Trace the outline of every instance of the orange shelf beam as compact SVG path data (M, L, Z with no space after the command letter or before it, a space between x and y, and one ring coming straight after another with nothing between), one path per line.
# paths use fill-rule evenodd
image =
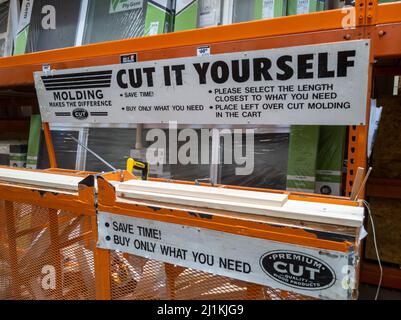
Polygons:
M344 40L345 34L351 34L353 38L363 35L362 29L358 31L354 29L348 31L342 28L342 22L346 13L340 9L301 15L297 15L272 19L247 22L221 26L136 38L53 50L8 57L0 58L0 87L20 86L33 84L33 71L41 71L43 64L49 64L55 69L75 68L109 64L115 64L120 62L120 55L134 52L138 53L138 61L144 61L154 59L153 51L159 51L158 59L196 55L196 47L207 44L211 45L216 44L222 46L227 45L231 42L255 41L259 39L272 38L279 42L281 47L290 46L287 41L289 37L295 37L301 33L308 37L306 44L326 43L334 40L316 37L314 33L320 34L325 31L337 31L337 35L342 37L336 41ZM162 54L163 50L168 54Z
M366 261L362 261L360 275L360 279L361 283L371 284L372 285L376 285L379 283L380 275L380 271L379 266L375 263L370 262ZM383 272L382 287L397 289L401 289L401 269L383 266Z
M401 2L396 2L392 3L387 3L381 4L377 7L376 14L376 18L375 20L376 24L382 24L399 23L401 19Z

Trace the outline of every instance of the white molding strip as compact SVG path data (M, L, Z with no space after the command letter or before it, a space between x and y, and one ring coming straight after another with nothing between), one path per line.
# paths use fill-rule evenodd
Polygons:
M156 182L136 180L131 180L127 182L115 184L117 196L125 200L138 201L143 201L145 200L158 203L162 205L172 205L172 207L177 207L177 205L222 210L242 213L313 222L354 227L361 227L364 219L364 211L363 207L339 205L293 200L288 200L288 195L263 192L237 190L214 187L205 187L189 185L181 185L173 183Z
M78 183L84 179L81 177L71 176L56 174L42 172L23 170L0 168L0 181L3 181L11 183L16 183L35 186L38 187L50 188L54 188L59 190L78 191Z

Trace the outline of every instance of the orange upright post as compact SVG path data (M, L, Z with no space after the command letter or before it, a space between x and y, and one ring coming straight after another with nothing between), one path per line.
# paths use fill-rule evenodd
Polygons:
M51 168L56 168L57 166L56 156L55 154L54 147L51 134L50 128L48 123L43 123L42 127L43 127L45 138L48 154L49 159Z

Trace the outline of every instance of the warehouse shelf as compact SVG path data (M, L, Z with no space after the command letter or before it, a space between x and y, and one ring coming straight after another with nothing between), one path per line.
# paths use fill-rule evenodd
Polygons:
M364 39L371 39L372 50L370 74L392 74L401 70L388 67L374 68L375 59L397 56L401 56L401 43L398 38L401 33L401 2L378 4L378 1L356 0L355 10L356 15L355 28L343 29L344 11L340 9L302 15L298 15L186 31L80 46L33 53L10 57L0 58L0 90L26 86L32 87L34 83L33 72L42 70L43 65L50 65L52 69L79 68L120 63L120 56L135 52L138 56L138 61L144 61L195 56L198 46L209 45L213 54L314 44ZM358 167L366 167L367 126L351 126L349 130L349 161L347 177L347 194L349 194ZM393 180L372 179L367 188L367 196L387 196L398 198L401 193L401 182ZM379 269L373 264L367 263L362 266L361 280L370 283L377 283ZM401 270L392 268L386 268L387 275L392 278L386 278L383 284L400 288ZM8 123L0 120L0 126L5 130L13 129L17 126L24 128L29 123L24 120ZM46 140L50 150L50 161L56 164L49 131L49 125L44 125Z
M220 53L244 49L245 43L252 41L254 47L262 49L281 46L285 43L290 46L369 38L374 42L373 49L375 57L394 55L401 51L401 42L393 41L394 37L401 29L401 3L388 3L377 6L376 26L368 27L369 22L362 22L358 18L354 29L344 29L342 23L345 13L340 9L293 16L289 16L265 20L254 21L214 27L115 41L53 50L0 58L0 70L2 74L0 81L0 88L28 85L33 85L32 72L40 71L45 64L50 64L52 68L57 69L74 68L119 63L121 55L134 52L138 53L138 60L143 61L176 57L183 57L195 54L197 46L208 44L212 46L212 53ZM231 51L227 45L232 42L236 44ZM359 14L359 18L363 16L364 11ZM364 4L362 0L358 2Z
M374 10L378 11L376 12L378 13L372 12L372 18L373 16L372 22L376 24L400 23L401 11L401 3L397 2L391 3L384 3L379 5L375 4L378 2L374 1L373 0L374 5L373 10Z
M349 40L360 38L363 34L363 29L356 28L351 30L343 30L342 23L345 14L339 9L308 14L283 17L267 20L263 20L171 33L81 46L27 54L23 55L0 58L0 70L3 75L0 79L0 87L7 87L33 84L32 72L42 70L42 65L50 64L53 69L60 69L120 63L120 55L136 52L140 61L195 55L197 46L209 44L213 53L220 53L245 49L251 41L253 49L263 49L284 46L292 46L319 43ZM231 42L235 42L235 46L227 46ZM362 25L358 19L357 26ZM268 43L263 43L268 39Z

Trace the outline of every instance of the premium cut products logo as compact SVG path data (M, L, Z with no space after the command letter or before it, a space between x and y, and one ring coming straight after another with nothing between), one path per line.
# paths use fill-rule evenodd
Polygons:
M303 253L288 251L272 251L263 255L260 260L260 264L264 272L273 279L285 285L296 288L307 290L320 290L329 288L335 283L336 277L334 272L328 264L321 260Z

